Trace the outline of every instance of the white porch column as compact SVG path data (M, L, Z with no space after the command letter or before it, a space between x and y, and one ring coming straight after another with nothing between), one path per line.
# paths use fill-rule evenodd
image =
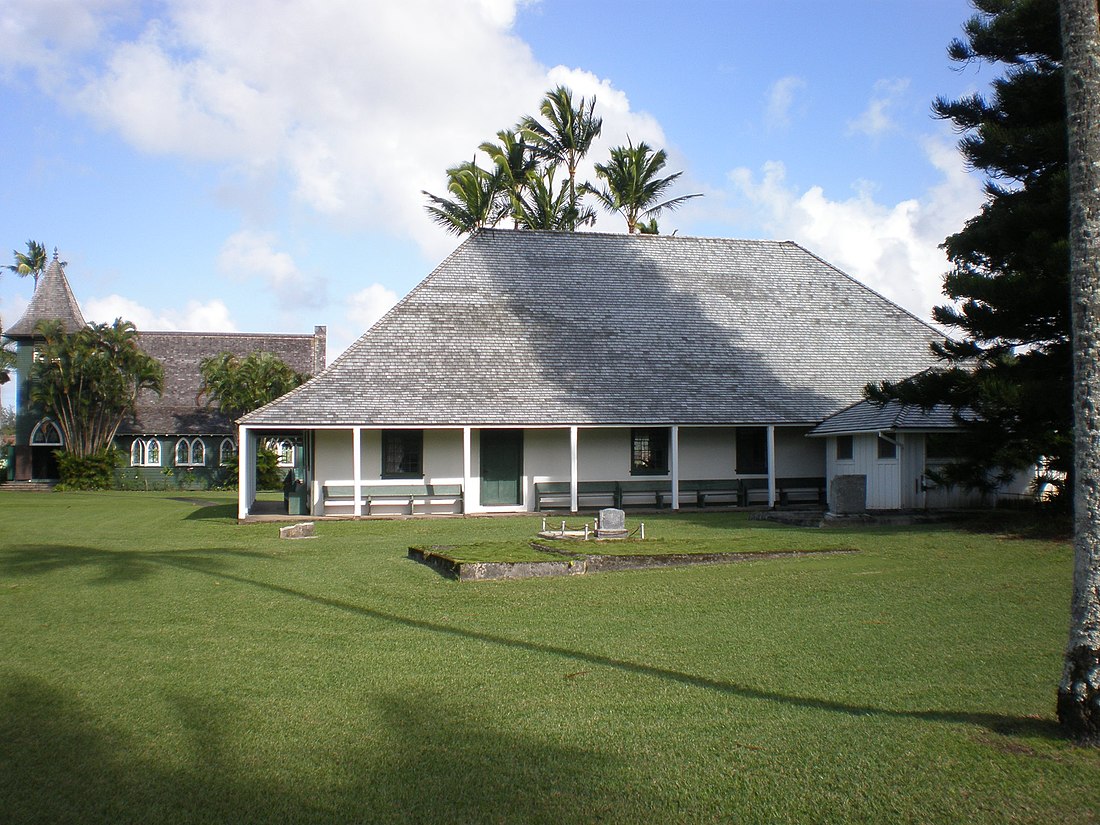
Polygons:
M579 468L578 453L579 431L577 426L574 425L570 427L570 506L571 512L575 513L579 510L578 499L578 484Z
M248 516L255 496L254 486L256 469L255 464L254 434L247 426L240 426L238 432L238 518L243 519Z
M774 507L776 502L776 481L775 458L775 429L774 425L768 425L766 442L767 448L768 488L768 501L769 507Z
M678 510L680 505L678 485L679 479L679 470L678 447L679 428L678 425L672 425L670 435L670 472L672 488L671 491L671 510Z
M462 433L463 467L463 512L469 512L471 497L471 491L473 488L472 465L472 434L471 427L463 427Z
M357 426L352 428L353 466L353 494L354 498L353 515L357 517L362 516L362 503L361 488L362 478L361 455L361 436L362 428Z

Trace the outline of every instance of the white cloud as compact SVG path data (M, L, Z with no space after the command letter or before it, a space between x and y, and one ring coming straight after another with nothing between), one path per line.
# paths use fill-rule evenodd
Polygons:
M166 309L154 310L118 294L86 300L81 307L87 321L95 323L111 323L117 318L130 321L140 330L159 331L231 332L237 329L225 304L217 299L204 303L194 300L189 300L182 310Z
M301 274L292 257L284 252L278 252L273 248L276 241L275 233L242 230L233 234L224 242L218 258L218 267L223 273L238 279L259 278L278 290L301 280Z
M450 251L454 241L432 223L424 211L421 190L442 191L445 168L473 155L477 146L537 107L543 93L558 83L568 83L578 95L598 94L606 134L595 155L629 136L661 145L664 137L654 117L631 111L626 95L590 73L559 66L548 70L511 30L518 8L530 0L406 0L400 3L363 3L358 0L286 0L282 2L194 0L149 6L121 0L15 0L19 13L1 12L22 52L39 54L38 77L49 91L141 150L217 162L238 181L283 181L298 202L344 229L378 228L415 239L430 258ZM64 42L50 38L51 25L68 14L74 29ZM270 202L273 193L259 185L250 194L257 204ZM46 82L57 66L64 66L67 83ZM134 18L153 9L157 16L138 23ZM241 203L247 215L264 213ZM84 51L64 45L79 40Z
M735 169L730 176L739 195L754 209L764 228L775 237L792 239L920 317L929 318L932 306L946 302L941 292L943 274L948 270L948 261L939 244L978 211L984 198L980 181L968 174L955 148L941 139L925 138L921 144L930 163L943 175L940 182L922 195L890 205L875 201L871 185L863 184L849 200L830 200L820 186L800 193L786 183L784 164L769 161L758 176L746 168Z
M273 232L246 230L238 231L227 238L219 252L217 264L220 271L239 281L259 280L263 285L263 290L274 298L284 312L293 315L296 310L304 307L317 308L325 304L326 284L324 279L314 274L303 272L289 253L275 249L279 240Z
M362 290L350 296L346 316L348 320L360 327L362 331L366 331L397 303L398 297L396 293L378 283L374 283Z
M343 322L330 325L328 332L328 351L327 356L330 363L365 332L398 302L399 296L393 291L378 283L373 284L349 296L346 302L346 310Z
M847 123L849 134L863 134L870 137L876 137L896 129L897 125L892 116L891 111L909 86L909 79L883 79L875 83L872 97L863 113Z
M519 6L536 4L540 0L476 0L482 14L488 22L502 29L510 28L514 22L518 5Z
M73 70L68 62L73 56L98 49L103 43L105 29L112 25L130 20L136 14L131 0L6 0L0 9L0 40L5 46L0 51L0 74L27 69L33 71L44 88L55 89L62 85Z
M29 302L29 297L24 297L16 294L9 294L5 295L0 295L0 329L8 327L17 322L25 312ZM28 296L31 292L28 290Z
M790 125L790 116L796 93L806 86L805 80L796 76L787 76L775 81L768 90L765 114L765 123L770 128L784 128Z
M166 5L159 20L150 21L139 35L116 42L100 69L77 88L72 97L85 112L145 151L215 160L235 167L280 169L300 203L348 228L379 227L416 237L432 256L446 251L452 242L426 218L420 191L442 189L444 168L472 155L477 145L530 109L547 86L546 70L534 60L527 45L509 32L517 7L515 0L412 0L401 3L362 3L355 0L291 0L279 3L199 1Z

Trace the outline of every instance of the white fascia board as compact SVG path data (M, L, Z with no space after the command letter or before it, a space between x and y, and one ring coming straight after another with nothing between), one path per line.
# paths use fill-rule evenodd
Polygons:
M686 424L680 423L621 423L529 424L470 423L448 424L390 424L386 423L332 424L276 424L248 425L251 430L259 431L314 430L350 430L357 427L364 430L399 430L404 429L415 430L461 430L467 427L474 429L498 429L565 430L575 426L581 429L623 429L649 427L666 427L677 426L683 429L693 429L740 428L773 426L777 429L786 428L788 429L814 427L816 422L776 424L772 425L753 423L729 423Z

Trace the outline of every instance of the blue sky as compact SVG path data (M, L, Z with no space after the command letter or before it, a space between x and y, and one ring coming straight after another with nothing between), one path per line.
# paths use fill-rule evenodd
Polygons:
M995 73L989 66L953 67L945 51L973 10L965 0L683 0L679 2L567 0L331 0L139 2L124 0L8 0L0 11L0 157L8 190L0 215L3 264L30 238L58 247L77 297L91 321L126 317L142 328L306 332L327 324L332 358L431 270L458 243L426 218L421 189L443 193L445 167L473 156L476 145L536 109L543 92L561 82L597 99L605 131L591 161L628 137L668 149L671 169L684 171L679 192L706 195L661 219L662 230L687 235L792 239L924 318L937 300L946 262L937 246L981 207L981 182L962 166L950 126L930 117L931 99L985 90ZM6 273L0 279L0 320L13 324L30 300L30 282ZM597 229L624 232L621 218L604 216Z

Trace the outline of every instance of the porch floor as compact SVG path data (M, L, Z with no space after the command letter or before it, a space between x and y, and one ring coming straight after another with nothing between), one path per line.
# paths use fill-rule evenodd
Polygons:
M559 510L504 512L452 513L388 513L367 516L339 515L290 515L285 512L283 502L274 500L258 500L253 505L248 516L243 519L237 519L239 523L265 523L280 522L289 523L309 521L434 519L461 518L501 518L521 516L540 517L576 518L580 516L595 516L599 509L583 509L575 513ZM711 505L702 510L695 508L682 508L679 513L702 512L768 512L766 505L732 506ZM631 508L626 512L630 515L667 514L675 512L668 508L656 509ZM797 505L781 509L790 510L798 509Z

